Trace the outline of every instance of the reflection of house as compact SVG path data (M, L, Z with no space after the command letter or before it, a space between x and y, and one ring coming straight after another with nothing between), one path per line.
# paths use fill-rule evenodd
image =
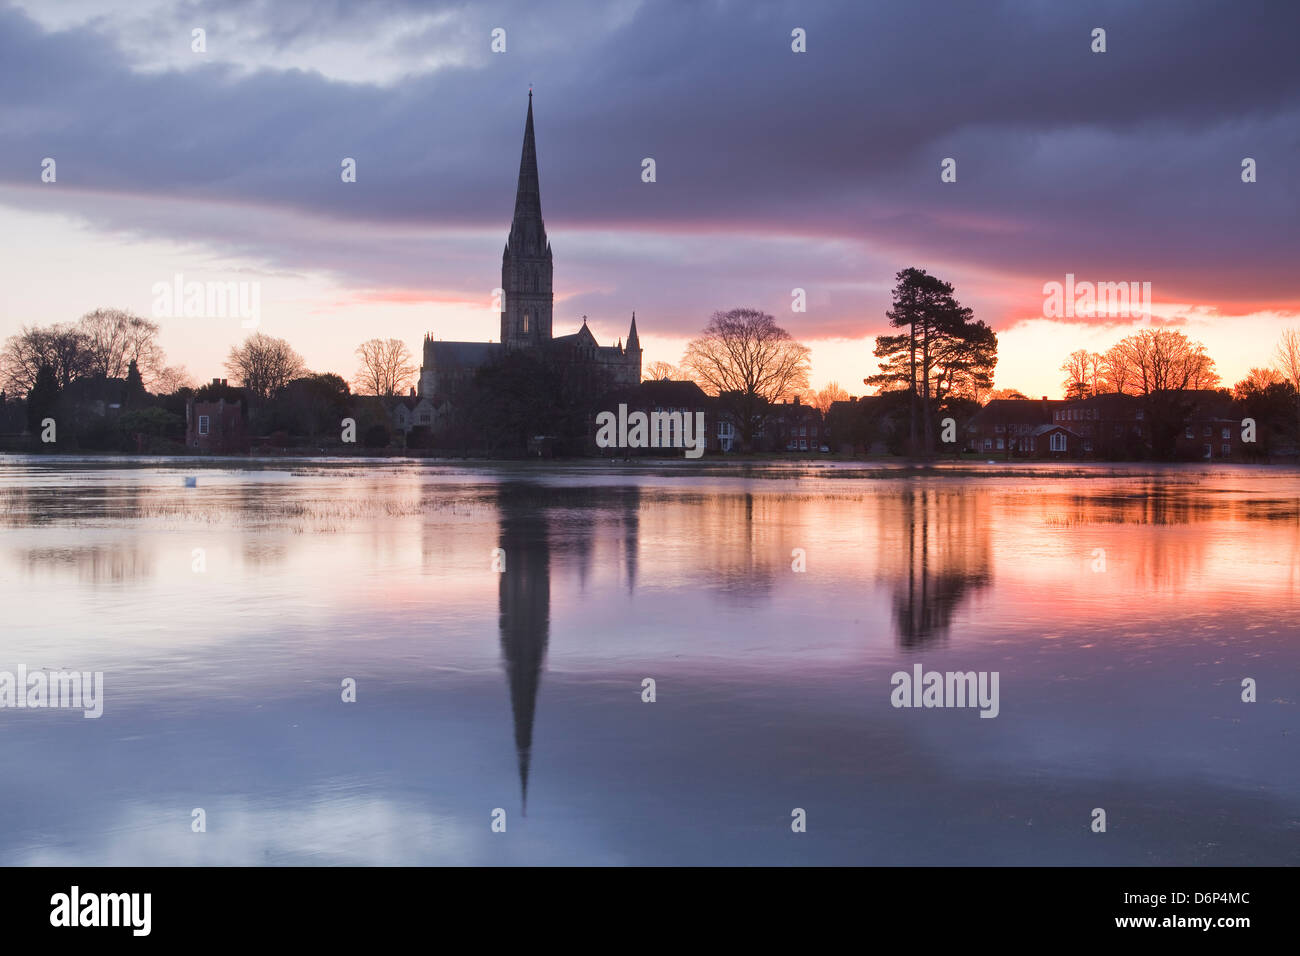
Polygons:
M215 402L190 399L186 405L186 446L194 450L219 454L229 454L247 450L241 402L219 399Z
M999 454L1006 458L1036 456L1049 457L1065 450L1057 447L1067 442L1059 433L1049 430L1053 423L1053 413L1065 402L1048 400L1045 395L1041 400L1023 399L992 399L978 411L966 425L966 448L981 454Z

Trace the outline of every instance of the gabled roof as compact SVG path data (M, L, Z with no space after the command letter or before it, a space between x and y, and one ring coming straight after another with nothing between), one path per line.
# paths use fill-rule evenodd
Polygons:
M695 382L680 380L653 380L644 382L636 386L616 390L607 396L607 400L615 403L622 402L631 405L646 407L706 407L713 401Z
M1065 432L1073 437L1077 438L1081 437L1078 433L1062 424L1057 423L1055 424L1045 424L1035 428L1031 434L1036 437L1057 430Z
M973 427L995 424L1016 424L1029 425L1050 423L1054 409L1067 403L1057 400L1027 399L995 399L990 401L971 417L969 425Z

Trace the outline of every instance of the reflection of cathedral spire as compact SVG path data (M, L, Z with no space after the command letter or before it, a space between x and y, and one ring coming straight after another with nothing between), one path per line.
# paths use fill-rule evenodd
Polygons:
M625 573L629 595L635 591L638 567L640 488L633 486L625 491L623 501L623 521Z
M499 495L500 543L505 555L505 570L499 577L499 626L502 651L509 682L523 811L526 816L527 792L535 711L542 667L548 643L550 590L549 546L547 521L540 495L534 496L517 486L503 486Z

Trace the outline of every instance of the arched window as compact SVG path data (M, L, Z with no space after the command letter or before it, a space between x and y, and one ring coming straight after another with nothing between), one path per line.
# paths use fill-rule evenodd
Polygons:
M522 332L526 334L529 333L530 323L530 317L528 312L525 312L523 316L522 328Z

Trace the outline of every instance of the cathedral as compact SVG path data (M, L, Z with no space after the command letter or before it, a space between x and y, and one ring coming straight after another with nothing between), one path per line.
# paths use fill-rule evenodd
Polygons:
M532 104L530 89L513 220L503 254L501 287L503 294L499 342L461 342L436 340L425 334L418 395L440 406L456 387L479 368L515 350L532 350L548 361L574 363L605 372L612 387L636 386L640 381L642 356L634 312L626 345L600 346L585 321L576 333L553 336L552 252L542 218Z

